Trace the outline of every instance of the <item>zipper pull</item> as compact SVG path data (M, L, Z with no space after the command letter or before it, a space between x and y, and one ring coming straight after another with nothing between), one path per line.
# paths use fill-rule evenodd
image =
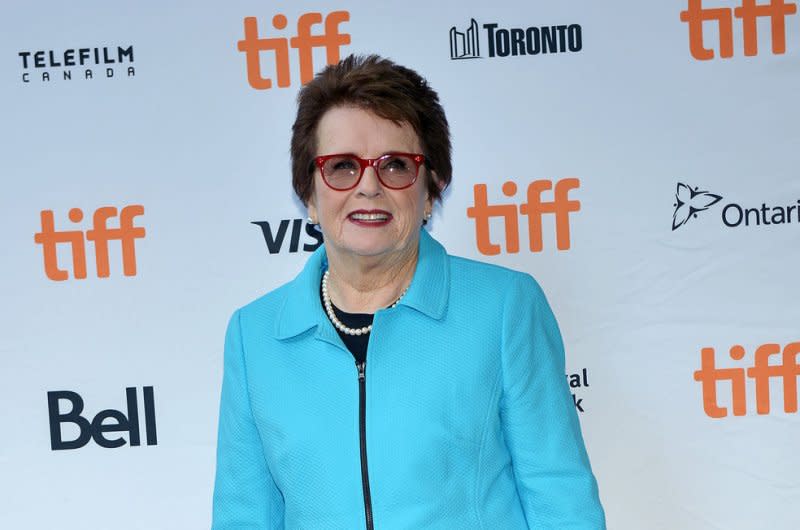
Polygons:
M357 360L356 365L358 373L358 377L359 381L364 381L365 379L365 361L359 362Z

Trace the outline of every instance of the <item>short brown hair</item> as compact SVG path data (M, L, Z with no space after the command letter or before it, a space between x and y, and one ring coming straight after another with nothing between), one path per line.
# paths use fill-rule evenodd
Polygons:
M303 204L307 204L313 191L314 158L317 154L317 127L324 113L337 106L352 106L369 111L380 117L399 124L405 122L412 126L420 140L428 169L436 172L437 182L429 178L427 184L429 195L434 200L440 200L442 190L450 183L452 176L451 147L448 123L437 94L417 72L376 55L350 55L334 65L330 65L317 74L314 79L301 89L297 98L298 106L297 115L292 130L291 148L293 187Z

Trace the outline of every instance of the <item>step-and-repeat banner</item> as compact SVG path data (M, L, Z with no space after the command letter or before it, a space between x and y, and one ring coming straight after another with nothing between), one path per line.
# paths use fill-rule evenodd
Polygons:
M231 311L292 278L322 240L291 191L288 149L297 91L321 67L350 53L378 53L420 71L440 94L454 133L454 179L428 228L452 253L529 272L541 282L557 314L567 347L568 378L611 529L799 529L798 382L800 375L800 15L797 2L778 0L471 2L262 2L24 2L10 1L0 7L0 176L2 332L0 336L0 527L8 529L196 529L209 527L224 330Z

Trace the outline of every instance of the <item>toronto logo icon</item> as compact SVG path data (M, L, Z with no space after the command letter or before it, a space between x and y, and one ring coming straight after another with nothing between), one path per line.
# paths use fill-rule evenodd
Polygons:
M675 197L675 202L673 205L675 209L673 216L672 229L673 231L684 225L692 218L697 218L697 213L707 210L721 200L721 196L706 191L702 191L697 187L693 188L686 184L678 182Z
M451 59L471 59L480 58L479 32L478 25L475 19L471 19L471 25L464 31L460 33L454 25L450 30L450 53Z

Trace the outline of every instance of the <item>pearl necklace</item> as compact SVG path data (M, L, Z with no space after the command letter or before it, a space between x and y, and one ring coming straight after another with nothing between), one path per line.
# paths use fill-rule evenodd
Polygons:
M359 336L370 333L372 329L372 324L359 328L350 328L343 324L335 315L328 290L328 286L329 270L326 270L322 277L321 288L324 307L327 315L332 324L341 332L348 335ZM396 307L408 289L407 286L397 299L389 308Z

